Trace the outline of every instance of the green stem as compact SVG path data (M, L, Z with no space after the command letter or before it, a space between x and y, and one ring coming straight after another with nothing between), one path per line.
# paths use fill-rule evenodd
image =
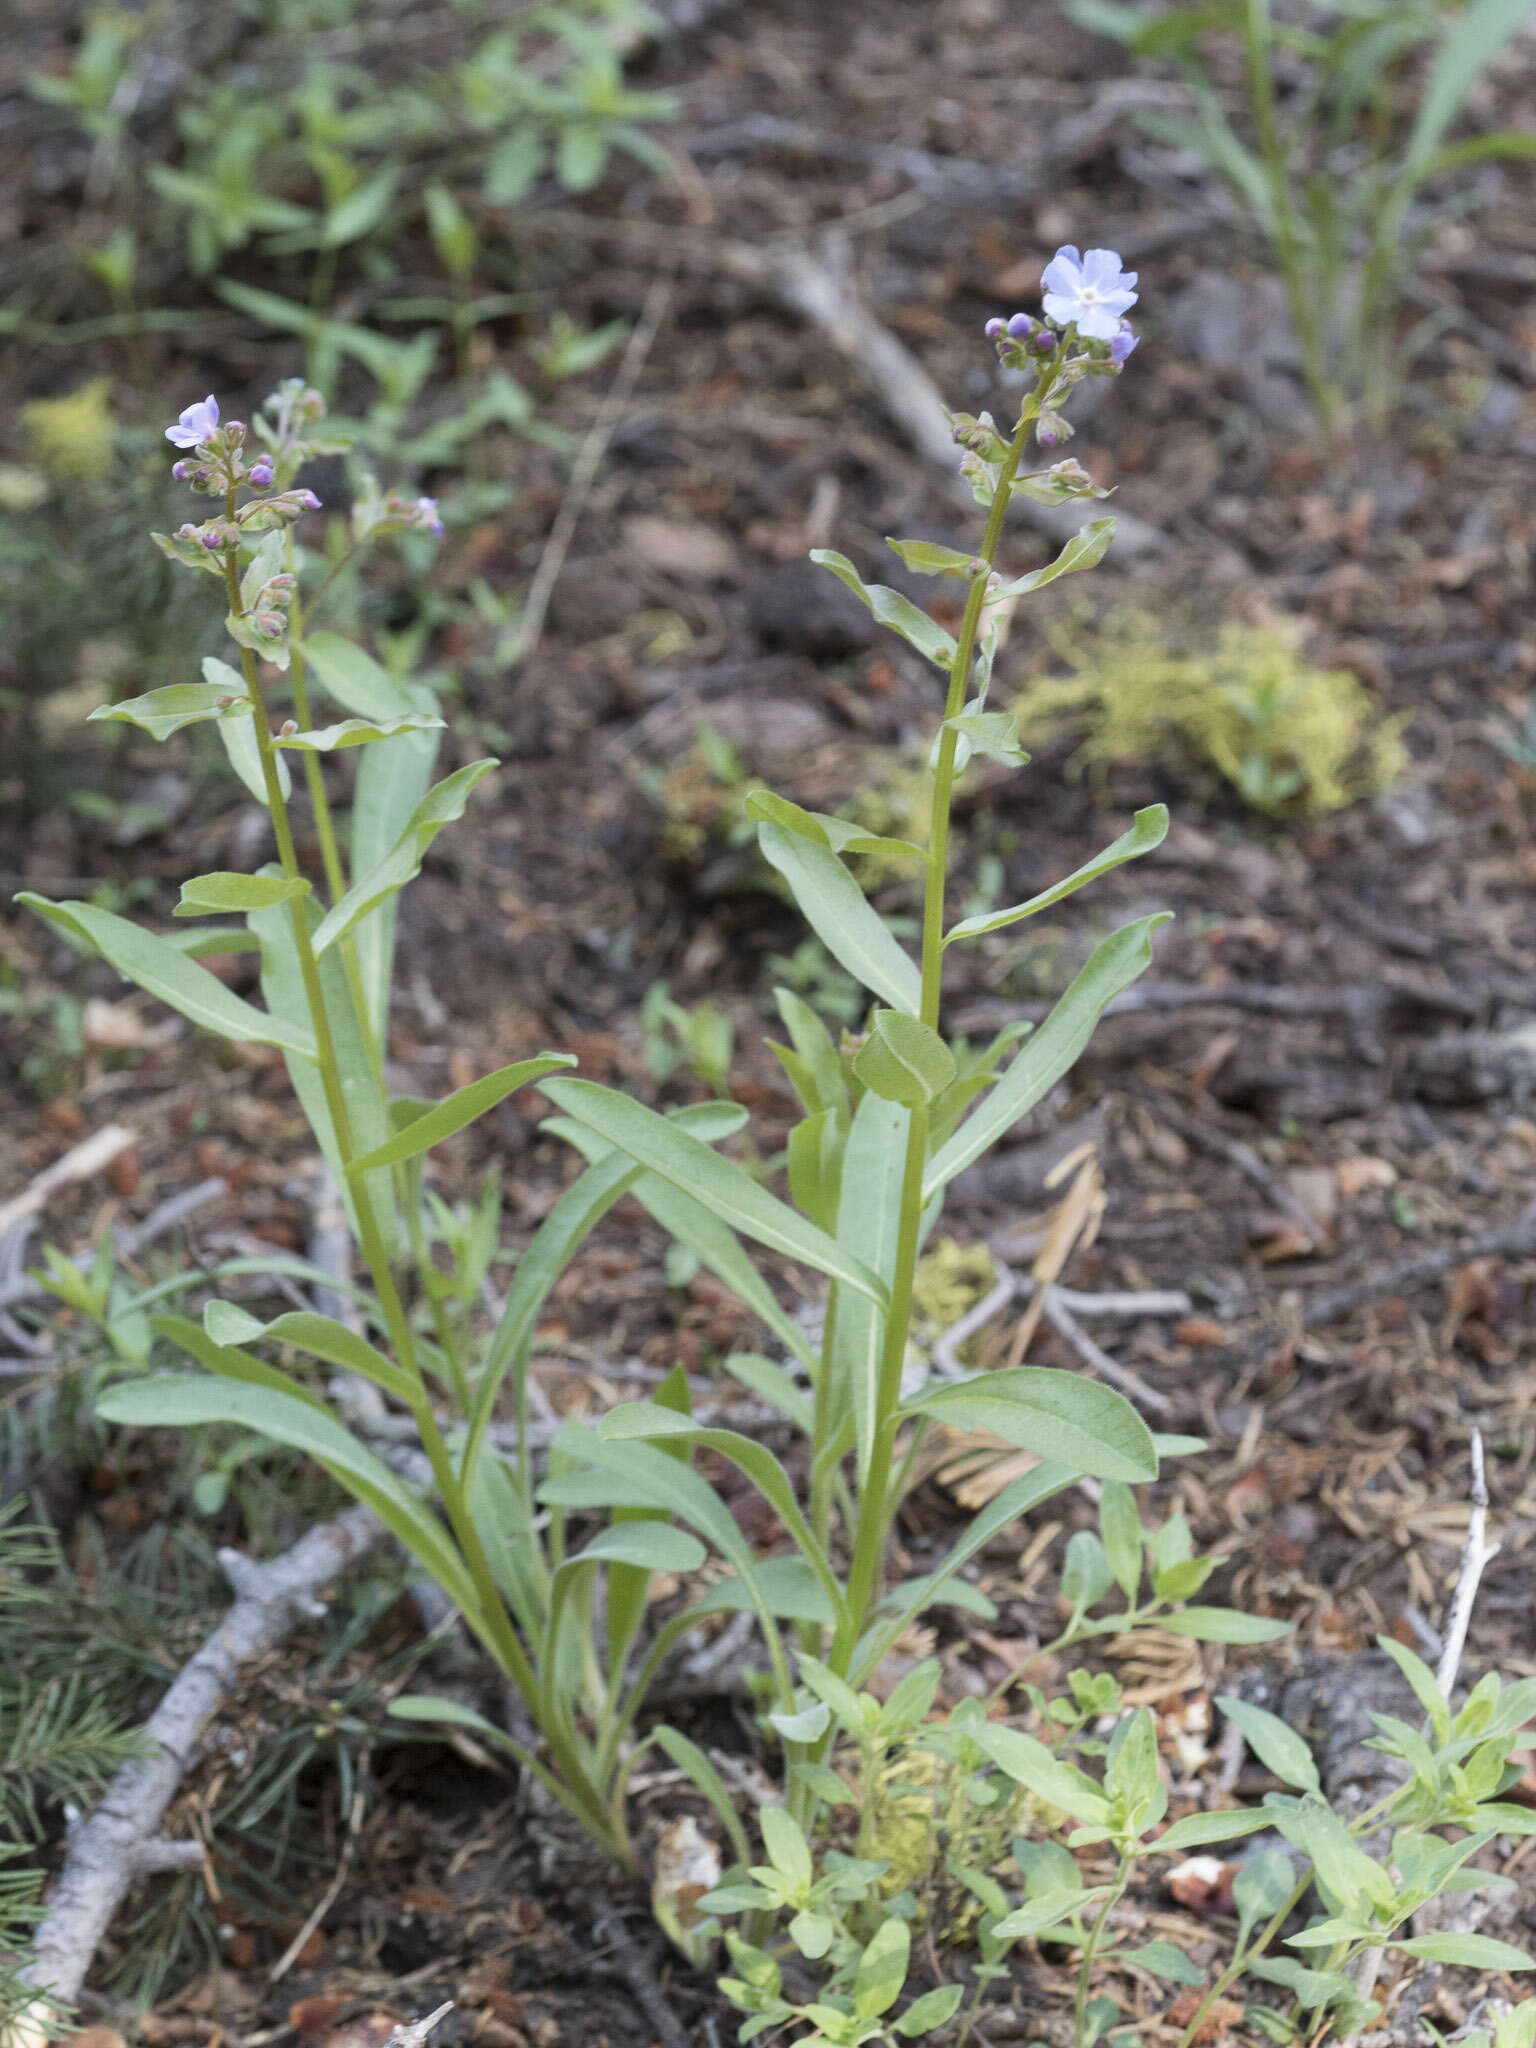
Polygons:
M1078 1978L1074 2006L1073 2048L1084 2048L1086 2033L1086 2018L1092 1971L1102 1933L1106 1928L1111 1911L1117 1906L1128 1885L1135 1859L1122 1853L1116 1877L1110 1892L1097 1915L1084 1947Z
M896 1250L880 1368L868 1472L862 1488L849 1588L848 1617L840 1629L830 1660L840 1676L847 1674L864 1618L874 1607L889 1525L895 1506L891 1484L899 1422L898 1411L920 1237L929 1119L926 1105L910 1111ZM979 554L985 567L972 581L951 670L934 776L926 867L921 966L920 1020L936 1029L940 1010L947 850L958 736L950 723L965 703L989 580L999 546L1014 482L1037 411L1033 406L1019 424L1002 465ZM1052 377L1046 368L1035 396L1043 401Z

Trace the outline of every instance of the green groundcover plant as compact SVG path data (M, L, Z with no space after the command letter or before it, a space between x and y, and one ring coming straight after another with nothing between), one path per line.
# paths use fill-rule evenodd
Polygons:
M1215 1561L1195 1557L1182 1521L1144 1530L1132 1489L1193 1440L1155 1437L1122 1395L1082 1375L1030 1367L917 1378L908 1369L915 1272L952 1182L1073 1068L1108 1002L1147 966L1160 915L1142 916L1099 942L1043 1024L967 1049L939 1030L948 949L1024 921L1162 841L1168 817L1154 805L1098 855L1023 901L951 920L945 908L951 796L972 754L1023 767L1016 720L987 706L1002 609L1105 554L1114 520L1092 518L1046 567L1009 579L995 565L1011 499L1054 504L1105 496L1070 458L1026 469L1030 441L1053 452L1072 432L1062 409L1083 378L1118 376L1134 350L1135 279L1110 251L1063 248L1045 270L1044 320L1020 312L986 330L1020 397L1013 426L955 414L958 463L987 519L975 554L920 540L890 543L908 570L958 581L966 598L957 634L829 550L818 559L944 677L924 842L883 837L760 788L747 797L761 846L829 955L872 999L863 1029L838 1043L803 999L781 990L782 1066L804 1112L786 1146L788 1200L722 1148L746 1118L729 1100L660 1113L574 1074L561 1053L520 1060L432 1102L391 1094L385 1063L398 895L495 762L478 759L431 783L441 723L434 703L319 622L333 576L295 537L317 500L296 478L327 442L319 394L285 383L249 428L206 397L170 427L177 479L208 500L206 515L155 542L215 585L237 658L93 714L159 736L209 722L270 822L277 860L184 882L173 934L154 933L89 902L20 901L206 1031L277 1048L345 1199L365 1277L352 1319L293 1309L266 1320L224 1299L148 1323L200 1369L117 1383L98 1398L98 1416L131 1426L230 1426L306 1454L374 1512L447 1595L517 1698L514 1732L439 1698L396 1699L406 1719L465 1725L509 1754L625 1869L639 1868L625 1798L636 1760L657 1744L714 1808L740 1866L657 1902L674 1939L703 1962L726 1928L744 2037L791 2023L800 2042L866 2043L946 2026L965 1996L958 1981L904 1994L915 1919L978 1942L977 1997L1013 1941L1064 1927L1084 1948L1076 2040L1086 2048L1117 2010L1089 1988L1137 1857L1273 1826L1302 1859L1283 1901L1273 1861L1246 1908L1234 1966L1248 1968L1315 1881L1325 1918L1303 1938L1323 1955L1292 1995L1350 2015L1347 1962L1399 1939L1406 1902L1462 1881L1468 1856L1514 1823L1498 1799L1529 1688L1480 1688L1458 1717L1426 1695L1435 1740L1387 1729L1410 1770L1389 1868L1371 1860L1319 1801L1314 1768L1251 1715L1239 1723L1290 1792L1253 1815L1199 1817L1152 1841L1166 1806L1151 1717L1084 1673L1061 1701L1034 1700L1047 1740L962 1708L935 1722L931 1665L879 1704L870 1687L908 1625L943 1602L991 1612L963 1568L1016 1518L1082 1480L1100 1489L1101 1533L1073 1538L1063 1581L1075 1609L1065 1644L1148 1617L1194 1639L1261 1643L1283 1624L1195 1602ZM695 1414L683 1372L593 1423L565 1424L538 1472L529 1433L530 1355L543 1304L586 1236L626 1193L755 1313L784 1356L732 1356L726 1369L804 1439L802 1488L768 1445ZM584 1165L523 1252L497 1326L481 1333L472 1311L495 1241L495 1201L456 1217L422 1184L427 1153L533 1082ZM675 1647L706 1615L753 1614L767 1655L763 1729L783 1750L783 1800L760 1811L760 1858L709 1757L679 1730L644 1725L647 1694ZM926 1432L986 1429L1036 1457L919 1580L891 1582L894 1518ZM412 1421L432 1477L415 1484L342 1418L323 1369L359 1376ZM873 852L908 865L924 886L920 950L906 950L861 890L845 856ZM784 1311L749 1255L749 1242L801 1263L827 1284L819 1341ZM785 1548L760 1558L695 1453L732 1464L773 1510ZM353 509L354 546L438 523L435 505L369 488ZM242 947L259 955L261 1003L236 995L197 961ZM300 866L292 823L296 756L321 855L315 877ZM1075 1881L1072 1848L1109 1844L1119 1863L1107 1888ZM339 830L325 768L355 754L350 828ZM647 1607L658 1574L695 1594L647 1636ZM1469 1960L1525 1961L1499 1943ZM1095 1612L1117 1586L1127 1611ZM1429 1831L1461 1825L1454 1848Z

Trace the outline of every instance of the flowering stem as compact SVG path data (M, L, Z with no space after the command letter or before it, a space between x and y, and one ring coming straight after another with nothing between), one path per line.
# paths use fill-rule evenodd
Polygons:
M318 1069L354 1211L359 1241L399 1363L412 1385L408 1405L447 1515L476 1587L481 1613L470 1618L540 1724L572 1805L597 1838L628 1868L634 1865L634 1851L588 1773L577 1745L566 1729L539 1716L539 1678L506 1609L434 1413L365 1177L346 1172L358 1155L304 900L296 897L288 903L295 950L316 1045ZM292 881L301 876L253 651L241 644L242 671L251 703L253 729L283 874ZM244 614L234 547L223 550L223 569L230 611L237 618Z
M928 1107L921 1105L910 1111L896 1250L876 1401L869 1469L862 1489L845 1621L839 1631L830 1661L841 1676L848 1672L864 1619L873 1607L890 1522L895 1506L891 1481L899 1422L898 1411L922 1221L922 1193L929 1129ZM1047 367L1010 444L999 475L980 552L985 567L972 581L952 663L934 776L926 867L921 966L920 1021L936 1029L940 1009L947 851L958 736L951 723L965 704L988 586L1016 476L1038 408L1053 378Z

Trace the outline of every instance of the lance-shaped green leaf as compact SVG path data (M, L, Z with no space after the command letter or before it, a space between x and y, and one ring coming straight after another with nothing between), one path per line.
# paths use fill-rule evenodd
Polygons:
M312 885L306 878L250 874L234 871L217 871L190 879L182 884L180 899L172 914L183 918L215 914L242 914L271 907L310 893Z
M378 1090L365 1034L341 953L336 950L318 959L319 978L352 1145L366 1151L384 1142L393 1132L386 1105ZM321 921L321 903L312 895L287 905L248 913L249 924L261 940L261 988L272 1015L297 1022L307 1018L309 998L292 931L293 918L304 916L312 935ZM345 1149L332 1115L333 1097L316 1067L289 1058L288 1075L343 1198L355 1234L358 1228L354 1183L347 1177ZM365 1185L386 1250L393 1255L398 1224L393 1177L388 1168L377 1170Z
M218 1314L234 1305L213 1301L204 1311L205 1330L214 1341L225 1345L234 1340L242 1344L264 1341L287 1345L369 1380L409 1406L419 1398L419 1388L405 1371L383 1355L358 1332L332 1318L308 1311L288 1312L265 1324L249 1316L238 1329Z
M1057 1759L1041 1742L1015 1729L990 1722L967 1727L967 1735L1013 1780L1043 1802L1088 1825L1103 1825L1111 1815L1108 1801L1088 1777L1073 1766Z
M846 1139L843 1119L837 1110L829 1109L807 1116L791 1131L786 1150L787 1175L792 1198L802 1213L820 1228L835 1232L843 1152Z
M967 582L974 580L979 559L976 555L932 542L903 540L887 537L885 544L896 553L908 570L919 574L951 576Z
M1167 912L1141 918L1103 941L1039 1029L1026 1042L1003 1076L929 1163L924 1191L925 1202L982 1154L1070 1070L1086 1046L1106 1004L1144 971L1151 961L1150 934L1170 919Z
M1115 518L1107 516L1087 523L1070 539L1052 562L1003 586L990 601L994 603L1018 597L1045 586L1063 575L1095 566L1102 558L1113 540L1116 523Z
M597 1435L609 1444L642 1440L663 1445L668 1443L698 1445L728 1459L746 1476L777 1515L818 1580L839 1622L846 1608L842 1592L800 1508L783 1466L770 1450L740 1432L701 1426L688 1416L649 1401L633 1401L612 1410L598 1425Z
M992 1939L1009 1941L1036 1935L1058 1924L1108 1895L1109 1886L1098 1886L1073 1890L1053 1891L1040 1894L995 1923L991 1930Z
M1271 1818L1266 1808L1255 1807L1194 1814L1174 1823L1161 1834L1144 1845L1141 1853L1173 1853L1222 1841L1237 1839L1270 1826Z
M1136 812L1132 828L1067 877L1019 905L967 918L954 926L945 937L944 944L1006 927L1038 913L1118 866L1156 848L1165 838L1168 827L1168 808L1158 803Z
M317 956L352 929L373 907L399 891L417 875L427 849L444 826L462 816L473 787L499 763L489 758L466 765L429 790L417 805L395 845L373 870L359 879L321 921L313 940Z
M250 708L242 680L236 676L234 693L215 683L170 685L134 698L99 706L89 714L90 722L122 721L131 723L161 741L190 723L234 715L248 717ZM231 707L227 701L232 694L237 695L238 705Z
M1158 1461L1151 1433L1128 1401L1114 1390L1076 1374L1040 1367L1002 1368L930 1386L903 1407L901 1412L963 1430L988 1430L1050 1462L1096 1478L1135 1482L1156 1477Z
M268 1361L259 1359L235 1344L221 1342L202 1327L183 1316L172 1314L150 1318L152 1331L180 1347L218 1377L270 1388L322 1411L325 1405L320 1395Z
M899 1105L867 1092L855 1112L843 1156L837 1231L840 1243L888 1282L894 1268L900 1217L901 1189L911 1114ZM850 1414L853 1418L860 1479L867 1473L872 1450L886 1318L881 1306L864 1295L839 1295L826 1368L832 1377L828 1391L829 1420Z
M441 718L419 713L410 713L382 722L353 718L322 728L291 733L277 732L273 737L274 746L278 748L320 753L353 748L406 733L442 728L445 723Z
M849 1092L838 1053L825 1023L800 997L783 987L774 990L776 1004L808 1085L803 1099L808 1112L835 1108L846 1115L849 1107Z
M1231 1609L1197 1606L1191 1606L1158 1618L1158 1626L1165 1632L1194 1640L1240 1644L1252 1644L1276 1640L1292 1632L1293 1624L1283 1621Z
M1485 1970L1528 1970L1536 1967L1536 1961L1524 1950L1495 1938L1469 1932L1444 1931L1393 1942L1389 1946L1419 1959L1453 1966Z
M798 837L838 853L881 853L925 858L924 849L910 841L873 834L837 816L809 811L768 790L753 790L745 799L745 810L753 819L774 822Z
M876 1010L869 1035L854 1061L854 1072L865 1088L882 1099L911 1109L934 1101L956 1077L955 1057L936 1030L903 1011Z
M863 584L851 560L834 550L812 549L810 559L819 566L827 567L863 602L877 621L894 631L939 668L948 671L954 659L957 647L952 635L900 593L885 586Z
M734 1231L712 1209L658 1175L635 1168L625 1186L677 1243L694 1252L703 1264L722 1280L811 1372L816 1368L816 1354L792 1318L783 1310ZM633 1169L633 1162L590 1127L566 1116L546 1119L539 1128L572 1144L596 1167L616 1161ZM668 1120L713 1143L725 1133L683 1120L707 1105L691 1105L687 1111L669 1113Z
M883 1283L862 1262L849 1256L835 1240L762 1188L742 1166L715 1153L710 1147L622 1094L587 1081L563 1078L544 1083L544 1093L560 1108L654 1172L700 1200L732 1228L884 1303L888 1293Z
M348 1171L354 1175L416 1157L469 1125L518 1088L553 1072L573 1067L578 1063L572 1054L543 1054L505 1066L458 1090L420 1114L386 1142L353 1162Z
M393 676L360 647L340 634L324 632L305 636L297 649L326 692L356 717L375 722L395 719L420 709L410 685Z
M758 824L758 842L765 859L784 877L804 917L835 959L861 983L892 1006L916 1016L921 1005L921 977L915 962L905 953L836 853L795 835L772 821Z
M1305 1739L1283 1719L1235 1696L1220 1696L1216 1702L1228 1719L1236 1725L1257 1757L1284 1783L1302 1790L1320 1794L1322 1789L1317 1764Z
M105 1420L136 1427L193 1427L230 1423L306 1453L377 1514L475 1626L480 1624L481 1603L469 1570L443 1528L399 1478L328 1412L266 1386L194 1376L173 1375L114 1385L97 1398L96 1413Z
M867 2021L885 2012L894 2004L904 1986L910 1953L910 1931L905 1921L893 1918L882 1921L860 1957L855 1976L854 1999L859 2020Z
M313 1036L302 1026L263 1012L225 988L221 982L169 943L120 917L85 902L53 903L31 892L21 892L15 899L100 954L124 977L171 1006L195 1024L233 1041L272 1044L313 1063L317 1056Z

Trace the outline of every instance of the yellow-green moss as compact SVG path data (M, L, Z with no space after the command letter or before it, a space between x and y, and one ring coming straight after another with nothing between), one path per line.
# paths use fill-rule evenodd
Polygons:
M1120 762L1155 763L1176 770L1212 766L1255 808L1277 815L1311 815L1335 810L1390 787L1406 764L1402 716L1388 716L1350 671L1317 669L1304 660L1294 633L1286 627L1225 624L1213 635L1191 626L1173 626L1144 610L1124 606L1092 624L1079 612L1048 628L1049 645L1066 670L1032 682L1013 703L1026 747L1065 731L1080 735L1073 765L1099 775Z
M33 463L59 480L90 480L103 476L111 465L117 428L111 409L111 381L103 376L89 381L66 396L55 400L35 400L22 406L20 416L28 437L28 453Z

